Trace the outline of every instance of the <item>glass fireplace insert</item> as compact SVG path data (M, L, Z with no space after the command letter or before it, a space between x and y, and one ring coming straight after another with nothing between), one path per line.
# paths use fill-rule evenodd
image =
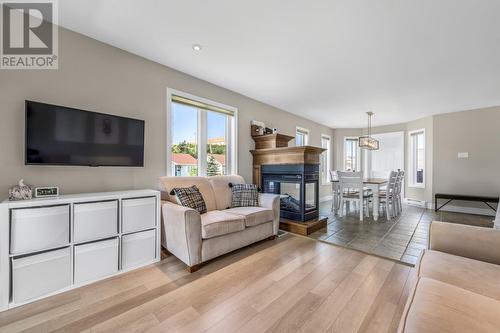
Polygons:
M317 218L319 215L318 203L319 199L319 165L298 164L296 165L263 165L261 169L262 188L264 193L271 193L280 195L280 217L300 221L306 221Z

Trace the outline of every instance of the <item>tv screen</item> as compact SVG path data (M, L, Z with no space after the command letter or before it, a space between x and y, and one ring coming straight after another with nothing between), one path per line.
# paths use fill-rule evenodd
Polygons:
M144 163L144 121L65 107L30 101L25 101L26 128L25 157L25 165L62 165L85 166L127 166L142 167Z

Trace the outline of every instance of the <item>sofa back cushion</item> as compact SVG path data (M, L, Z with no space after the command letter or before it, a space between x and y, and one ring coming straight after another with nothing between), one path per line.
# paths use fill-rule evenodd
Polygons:
M231 207L232 197L232 193L229 183L238 184L244 184L245 180L241 176L237 175L229 175L225 176L217 176L207 177L213 189L214 194L215 192L216 209L223 210Z
M209 180L205 177L165 177L160 177L160 181L162 188L162 190L166 192L168 196L168 200L173 203L178 203L174 195L169 195L173 188L183 188L190 187L194 185L197 187L202 195L206 205L207 211L217 210L215 195Z

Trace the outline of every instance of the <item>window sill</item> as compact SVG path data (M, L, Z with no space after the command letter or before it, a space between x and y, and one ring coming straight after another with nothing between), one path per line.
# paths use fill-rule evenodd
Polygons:
M409 187L407 188L416 188L425 189L425 184L411 184L407 186Z

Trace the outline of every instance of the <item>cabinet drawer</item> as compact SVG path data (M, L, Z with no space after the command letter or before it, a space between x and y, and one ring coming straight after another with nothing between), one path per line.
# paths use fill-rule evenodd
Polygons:
M11 237L10 250L12 254L22 253L43 250L51 248L63 246L69 244L69 226L70 222L69 213L69 205L62 205L58 206L30 208L11 209Z
M90 241L115 236L118 232L118 201L110 201L86 203L74 203L74 242Z
M63 249L52 251L20 258L16 258L12 259L12 299L14 303L20 303L35 299L70 286L71 284L71 271L70 248L68 247Z
M147 197L149 198L126 199L122 200L122 233L133 232L155 227L156 223L156 197Z
M75 264L74 275L75 284L79 284L112 275L118 272L118 243L119 245L118 238L113 238L115 239L106 240L75 246L74 251Z
M122 269L127 269L140 266L154 261L156 257L156 234L155 230L147 230L149 231L140 232L122 236Z

